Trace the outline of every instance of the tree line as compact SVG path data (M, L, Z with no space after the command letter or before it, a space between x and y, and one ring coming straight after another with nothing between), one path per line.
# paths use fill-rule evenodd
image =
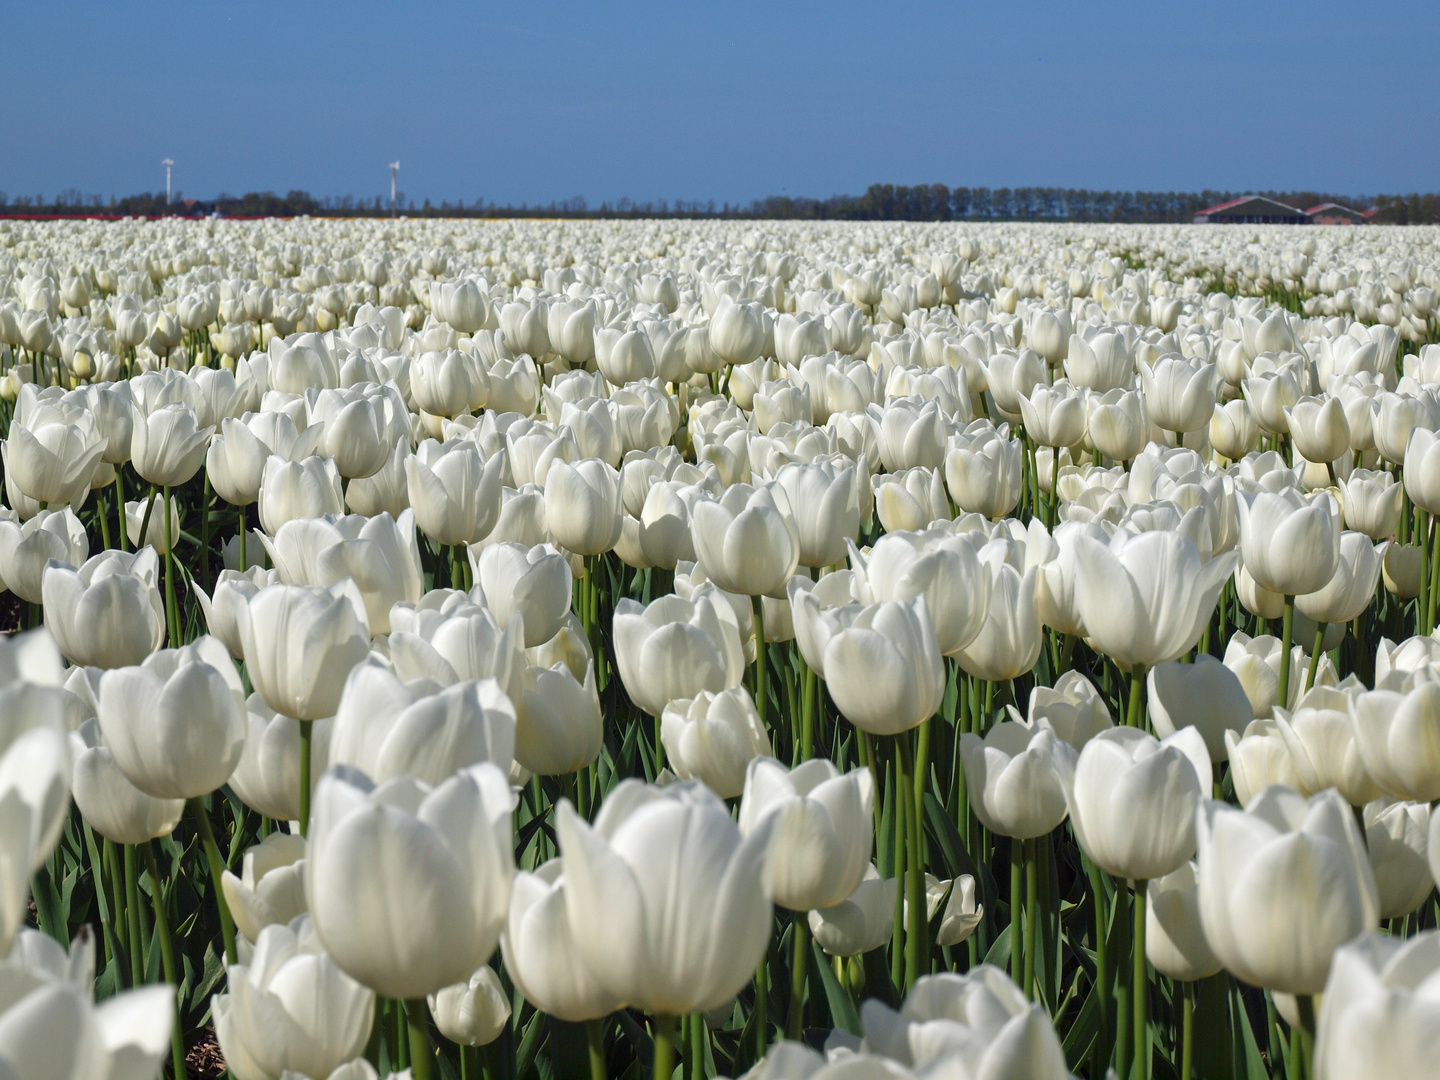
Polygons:
M1420 193L1354 197L1317 192L1237 192L1208 189L1196 192L1116 191L1050 187L949 187L939 183L926 185L874 184L861 195L833 195L827 198L771 196L745 204L665 200L640 202L628 199L591 206L582 196L548 203L499 205L492 201L416 203L402 193L397 199L398 211L412 217L701 218L754 219L1046 222L1185 223L1204 208L1247 194L1260 194L1301 210L1329 201L1358 210L1374 208L1376 222L1398 224L1440 224L1440 195ZM186 199L178 192L168 204L164 193L147 192L106 200L71 189L46 202L44 196L10 198L0 191L0 216L159 216L292 217L298 216L373 217L391 214L391 202L383 196L318 198L303 190L252 192L239 196L222 193L212 200Z

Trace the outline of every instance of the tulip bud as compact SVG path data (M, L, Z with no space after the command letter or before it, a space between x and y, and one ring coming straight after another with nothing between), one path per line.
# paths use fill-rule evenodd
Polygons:
M242 859L242 872L239 878L227 870L222 875L221 885L239 933L252 945L257 943L263 930L270 925L286 926L307 911L302 878L307 841L299 835L274 832L246 851Z
M493 1042L507 1026L511 1015L511 1005L495 972L487 965L477 969L467 982L444 988L437 993L429 995L429 1007L441 1034L459 1045L482 1046Z
M92 717L70 734L70 749L74 764L70 785L75 802L86 822L100 835L117 843L139 844L166 835L173 831L184 813L184 799L158 799L138 789L117 766L114 755L104 743L98 720Z
M972 809L987 827L999 834L1023 840L1043 835L1059 825L1068 813L1060 777L1060 763L1074 757L1074 751L1048 731L1009 720L990 729L983 738L969 733L962 735L961 753L968 781L967 789Z
M351 977L324 951L307 918L302 917L287 925L269 925L259 934L251 963L229 967L225 993L217 994L212 1001L217 1040L228 1061L252 1064L258 1075L278 1077L287 1072L313 1077L334 1077L343 1064L361 1055L368 1040L374 1013L374 994ZM277 1024L286 1035L276 1039Z
M746 784L747 769L753 760L768 758L772 751L769 735L761 722L749 693L740 685L715 693L701 691L692 699L675 699L665 706L661 718L661 739L672 767L682 779L698 779L722 798L732 798L741 794Z
M1195 862L1186 862L1171 873L1149 881L1147 886L1146 937L1146 956L1159 973L1177 981L1193 982L1217 973L1222 965L1209 946L1201 920Z
M810 911L807 921L813 938L829 956L858 956L884 946L892 936L898 878L881 879L873 863L866 868L864 877L847 899L834 906Z
M317 786L305 868L306 893L317 934L341 969L384 996L407 999L433 993L468 978L492 954L504 923L514 869L511 845L511 815L515 801L504 772L487 762L467 769L434 788L414 779L397 780L378 789L361 773L345 767L330 769Z
M1152 667L1147 677L1147 700L1154 729L1163 739L1186 727L1194 727L1201 735L1212 761L1223 761L1227 758L1226 731L1241 735L1254 718L1254 710L1238 677L1219 660L1202 652L1193 663L1168 662ZM1210 778L1201 776L1202 785Z
M146 658L141 666L108 671L100 678L97 710L101 731L119 769L140 790L157 799L186 799L208 794L228 781L243 753L247 727L240 708L241 683L232 662L217 638L203 637L185 648L160 651Z
M1379 912L1376 884L1354 816L1338 794L1328 790L1307 801L1297 793L1275 785L1258 794L1243 812L1211 799L1203 801L1197 822L1200 919L1215 956L1237 978L1269 989L1297 994L1315 994L1323 990L1336 948L1376 924Z

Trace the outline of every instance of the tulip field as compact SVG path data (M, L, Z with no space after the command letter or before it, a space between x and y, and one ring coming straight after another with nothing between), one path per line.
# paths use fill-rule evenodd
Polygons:
M0 586L0 997L0 1080L373 1080L757 1077L761 1080L1340 1080L1434 1076L1440 1056L1440 700L1440 229L1371 227L1008 225L730 221L171 220L0 221Z

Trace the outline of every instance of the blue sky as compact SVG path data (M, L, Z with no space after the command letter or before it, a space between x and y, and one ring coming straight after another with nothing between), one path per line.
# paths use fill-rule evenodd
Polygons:
M401 189L414 199L545 203L570 197L742 201L774 193L818 195L861 191L871 182L1152 189L1310 189L1352 194L1440 188L1440 110L1436 109L1440 6L1433 4L1164 3L819 4L383 3L55 3L7 5L5 72L0 81L0 188L12 197L73 189L105 196L163 188L162 157L175 158L175 186L193 196L304 188L317 195L388 195L387 161L401 160Z

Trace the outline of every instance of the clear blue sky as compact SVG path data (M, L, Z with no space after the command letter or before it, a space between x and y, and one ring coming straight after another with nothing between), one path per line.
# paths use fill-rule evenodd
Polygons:
M175 158L175 187L195 196L304 188L317 195L388 195L387 161L401 160L401 190L412 198L547 202L568 197L745 201L764 195L856 193L873 182L1148 189L1309 189L1348 194L1440 189L1440 4L1407 3L1149 3L825 4L386 3L12 2L4 10L5 63L0 80L0 188L12 197L73 189L105 196L163 188L162 157Z

